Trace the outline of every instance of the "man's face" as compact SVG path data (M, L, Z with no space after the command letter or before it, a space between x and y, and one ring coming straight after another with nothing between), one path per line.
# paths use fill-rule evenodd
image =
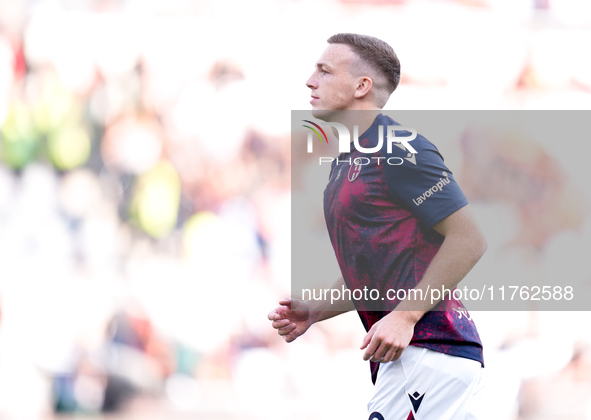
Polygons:
M354 95L356 87L356 79L351 75L351 70L358 59L356 55L348 45L344 44L330 44L317 62L315 70L311 77L307 80L306 84L311 90L311 101L314 117L321 119L333 113L324 111L329 111L353 109L355 101Z

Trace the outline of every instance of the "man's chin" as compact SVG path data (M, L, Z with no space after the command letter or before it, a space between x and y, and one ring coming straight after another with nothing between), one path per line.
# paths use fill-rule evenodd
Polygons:
M339 111L335 110L334 110L312 109L312 116L317 119L324 121L334 121L335 119L335 115Z

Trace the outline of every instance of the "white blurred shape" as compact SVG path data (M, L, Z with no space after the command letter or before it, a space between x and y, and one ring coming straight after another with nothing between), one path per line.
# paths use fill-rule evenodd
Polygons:
M24 31L24 50L27 61L33 65L39 65L51 63L59 46L58 29L56 32L55 28L64 27L63 14L59 13L59 5L54 1L47 1L39 4L31 11L27 25Z
M528 0L485 0L486 3L499 15L507 18L524 22L532 16L534 12L532 1Z
M519 361L515 359L505 351L485 350L485 360L486 366L483 372L483 378L485 387L479 404L481 417L478 419L487 420L513 420L517 418L519 406L517 400L521 380L515 368L519 365Z
M366 406L373 394L375 389L371 381L369 363L362 360L361 351L350 349L338 351L336 355L332 356L328 364L329 371L326 378L330 383L330 391L325 390L324 395L333 403L324 405L327 417L333 413L334 417L342 419L347 418L363 418L366 414Z
M551 1L551 13L563 23L569 26L582 26L591 23L591 3L587 0L560 0L560 1Z
M21 177L20 188L20 197L22 209L33 216L41 217L49 215L53 215L57 207L57 189L58 185L55 173L52 167L43 163L32 163L26 167Z
M555 90L541 93L543 92L530 92L525 96L525 100L522 107L526 110L581 110L588 111L591 107L591 94L582 91L562 90Z
M550 337L530 338L524 338L514 346L508 350L513 358L515 371L521 379L528 379L547 376L557 372L564 368L572 359L573 351L572 341L561 339L551 336Z
M284 192L275 196L273 200L268 201L269 207L265 208L262 217L266 218L265 223L267 224L269 232L273 234L268 243L268 255L274 280L284 291L288 292L291 288L291 231L292 227L291 218L291 194Z
M240 307L244 294L242 290L244 281L242 273L232 271L231 264L225 263L223 275L214 267L205 268L200 265L182 265L178 262L153 257L149 259L133 259L128 266L128 270L134 292L140 300L156 325L171 336L194 349L205 353L215 351L229 339L240 323Z
M141 36L144 28L139 19L129 14L101 14L93 16L97 28L108 28L108 30L95 30L92 47L95 52L98 67L103 74L108 77L119 76L128 72L132 71L137 62L142 39Z
M245 197L233 197L223 203L220 208L219 213L219 217L228 225L228 229L232 232L232 241L226 244L225 250L226 258L230 259L236 264L241 264L245 270L254 268L261 258L260 251L257 239L256 222L256 214L252 205Z
M2 124L6 115L9 95L14 76L13 70L14 64L14 53L9 41L4 37L0 35L0 127Z
M251 99L245 93L244 84L240 82L234 82L227 85L218 91L210 84L193 84L182 93L172 112L173 121L179 131L186 135L193 136L198 139L204 151L205 157L210 161L228 161L240 152L248 124L246 113L249 107L252 107Z
M579 48L573 50L575 63L574 68L574 77L577 82L584 85L587 89L591 89L591 55L584 52L586 50ZM580 46L587 46L587 49L591 44L591 29L584 29L586 30L573 31L572 37L578 41ZM586 3L591 6L591 1ZM591 15L591 10L588 14Z
M14 193L15 179L8 168L0 164L0 221L4 211L5 213L12 204L11 201L12 196Z
M105 203L104 203L84 218L80 227L78 241L79 248L83 255L87 264L91 267L95 274L114 275L118 260L124 248L124 243L122 240L120 224L117 216L116 209Z
M275 353L265 348L254 348L244 350L239 355L233 370L234 386L238 399L242 403L252 411L268 413L273 412L277 413L284 409L281 403L285 389L286 384L286 380L283 363Z
M161 156L162 152L162 142L157 132L151 124L140 121L131 118L123 120L110 128L107 132L102 147L103 156L109 159L109 163L116 163L117 166L127 172L138 174L144 173L153 167L157 163Z
M121 140L124 144L122 152L126 167L135 173L142 173L154 166L160 157L162 146L160 140L154 132L146 127L138 126L131 131L126 138Z
M0 417L4 420L39 420L50 408L51 391L49 382L30 361L22 357L7 357L6 352L4 351L0 359Z
M267 314L274 308L278 306L278 297L269 287L268 283L256 279L251 282L245 290L241 304L241 318L246 326L248 332L253 336L258 338L267 336L271 330L270 322L267 318Z
M201 398L201 394L198 383L195 379L186 375L178 374L172 374L165 380L165 391L166 395L175 408L181 411L189 412L198 410L202 406Z
M288 374L292 378L296 393L307 399L320 400L325 399L326 387L330 380L327 376L321 374L327 372L327 367L330 359L326 348L320 340L312 340L317 338L321 338L321 334L311 335L312 331L307 331L307 341L302 338L289 348L289 357L287 369ZM319 374L322 379L318 380Z
M55 37L51 59L60 78L66 87L75 92L84 92L90 88L95 78L95 62L91 40L92 34L101 30L94 25L95 19L92 15L81 13L68 13L55 16L60 24L54 27L50 37Z
M74 385L74 395L78 403L82 406L84 410L96 413L100 411L104 397L104 388L102 383L97 378L87 375L79 375L76 379Z
M12 209L11 220L3 234L8 245L6 255L23 256L36 256L48 260L72 255L72 243L65 220L58 215L57 196L57 181L55 173L49 165L41 163L32 163L25 168L18 183L16 184L17 192Z
M569 84L573 76L575 57L570 49L564 47L575 41L572 36L571 32L564 29L546 29L533 34L531 47L531 62L533 74L535 81L544 87L555 88L564 88Z
M96 206L101 197L101 192L99 183L97 178L89 169L77 169L67 173L63 178L60 184L59 200L62 207L71 217L78 218L83 217L92 209Z

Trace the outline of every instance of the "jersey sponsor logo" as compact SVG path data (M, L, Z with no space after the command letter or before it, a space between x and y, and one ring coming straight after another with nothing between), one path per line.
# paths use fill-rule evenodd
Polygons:
M440 178L440 181L433 186L427 190L421 195L413 199L413 201L417 207L424 202L430 197L437 192L442 191L443 187L451 182L447 173L448 172L441 172L445 178Z
M348 179L351 183L352 182L358 177L361 171L362 166L363 166L361 162L356 159L353 161L355 165L351 165L349 169L348 175Z

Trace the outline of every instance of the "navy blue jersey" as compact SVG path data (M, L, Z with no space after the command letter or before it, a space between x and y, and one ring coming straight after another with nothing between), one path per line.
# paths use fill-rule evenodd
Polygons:
M366 149L378 145L378 126L384 126L384 141L381 149L371 154L358 152L353 146L351 153L341 153L332 164L329 182L324 192L324 211L329 234L345 283L351 291L367 289L379 290L379 296L387 296L388 290L411 289L417 285L445 238L431 227L468 203L465 197L436 147L421 135L409 143L418 153L410 153L403 145L394 143L391 152L387 152L386 126L398 124L388 117L380 114L369 129L360 138L360 145ZM425 314L415 327L414 335L410 344L449 354L483 362L482 346L476 327L460 301L447 296L433 310ZM366 330L395 308L399 301L395 299L380 300L354 300L359 315ZM375 384L379 363L372 363L372 378Z

